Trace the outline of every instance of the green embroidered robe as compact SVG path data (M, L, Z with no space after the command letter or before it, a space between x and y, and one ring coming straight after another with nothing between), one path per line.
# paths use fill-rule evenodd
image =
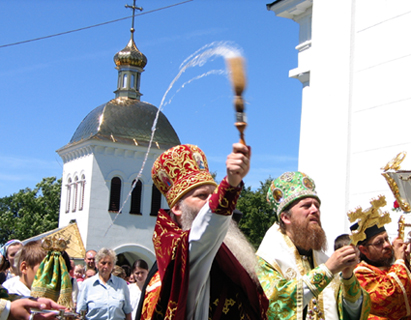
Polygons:
M343 305L343 299L355 303L362 295L362 305L359 320L367 319L370 309L370 301L368 293L363 290L354 275L350 280L345 280L340 277L334 277L324 264L329 258L321 251L313 251L313 260L314 268L312 269L308 260L302 257L292 242L287 236L280 232L278 224L274 224L267 232L257 252L259 263L258 277L269 301L268 320L297 320L308 319L330 319L334 320L351 319L346 309ZM310 301L308 306L304 306L303 297L304 284L309 288L314 297Z

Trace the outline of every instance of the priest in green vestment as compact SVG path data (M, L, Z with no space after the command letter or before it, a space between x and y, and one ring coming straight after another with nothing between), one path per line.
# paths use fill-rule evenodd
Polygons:
M354 246L345 246L336 251L329 258L324 252L326 241L325 233L321 226L320 213L320 206L321 202L315 190L315 182L302 172L286 172L272 182L267 195L267 199L273 206L277 221L267 232L257 252L259 263L258 277L269 301L268 320L279 319L319 319L348 319L352 320L367 319L370 309L370 301L368 293L362 289L353 272L355 267L359 261L359 255Z

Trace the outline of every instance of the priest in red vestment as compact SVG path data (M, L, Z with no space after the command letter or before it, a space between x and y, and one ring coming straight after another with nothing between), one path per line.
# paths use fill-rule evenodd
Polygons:
M167 200L170 210L160 210L153 235L153 241L157 260L158 272L148 283L144 301L141 319L168 319L172 320L199 319L203 320L214 319L265 319L268 302L255 274L257 263L253 249L231 218L232 213L243 186L242 180L250 169L250 148L236 142L226 161L227 175L218 186L209 172L207 160L201 149L193 145L182 145L174 147L163 153L155 162L152 169L152 180Z
M370 294L371 302L371 312L368 319L388 319L392 320L403 319L411 319L411 275L405 263L406 253L406 245L401 238L395 238L391 245L385 228L375 225L365 230L366 239L357 243L360 254L361 261L354 271L357 278L363 288ZM351 227L352 231L358 229L358 222Z

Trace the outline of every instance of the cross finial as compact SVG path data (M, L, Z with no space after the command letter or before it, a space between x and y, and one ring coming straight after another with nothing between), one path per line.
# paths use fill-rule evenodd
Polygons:
M352 223L358 219L358 228L352 231L351 236L350 234L351 243L355 245L360 241L366 240L365 230L370 227L376 225L380 228L392 221L388 212L384 212L380 213L380 208L386 206L386 201L385 196L380 195L378 198L370 200L371 207L365 210L359 207L354 210L349 211L347 214L350 222Z
M132 22L132 26L130 30L132 35L133 35L134 31L135 31L134 26L135 11L136 9L140 11L144 10L143 9L142 7L137 7L136 4L136 0L133 0L133 5L131 6L126 4L125 7L128 8L132 9L133 11Z

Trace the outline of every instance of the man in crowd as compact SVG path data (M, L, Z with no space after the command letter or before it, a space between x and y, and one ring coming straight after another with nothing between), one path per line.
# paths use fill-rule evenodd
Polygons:
M320 221L320 200L316 193L314 181L302 172L286 172L272 182L267 194L267 200L274 206L274 213L277 221L267 232L257 252L260 267L258 276L269 301L268 319L367 319L370 306L368 294L362 289L353 273L354 268L358 262L358 255L354 246L345 246L335 251L329 259L323 252L326 245L326 237Z
M406 245L401 238L396 238L391 245L385 228L375 225L365 230L366 239L357 243L360 254L361 262L354 271L362 287L369 293L371 300L371 313L369 319L400 319L411 315L411 276L405 262L407 257L406 250ZM358 222L351 227L352 231L358 229Z
M96 251L94 250L88 250L86 253L84 260L85 261L86 269L87 270L89 269L96 270L95 259Z
M158 215L153 237L161 286L157 291L158 297L146 296L141 319L154 319L257 319L266 319L266 310L268 303L255 274L256 262L254 252L237 228L237 234L228 239L226 235L232 220L231 216L243 185L242 179L248 173L250 165L250 149L242 144L236 143L226 161L227 175L216 188L215 182L208 170L207 160L201 149L192 145L182 145L174 147L163 153L155 162L152 169L153 182L166 198L170 208L169 212L161 209Z

